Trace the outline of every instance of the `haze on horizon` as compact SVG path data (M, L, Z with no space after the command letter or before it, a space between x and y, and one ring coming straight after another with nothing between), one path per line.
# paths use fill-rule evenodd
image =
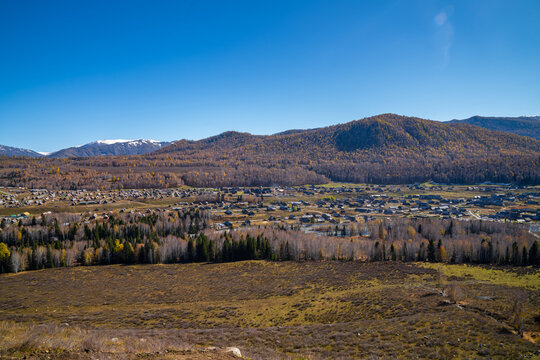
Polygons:
M162 141L205 138L230 129L257 134L270 134L289 129L321 127L383 113L394 113L437 120L461 119L475 115L494 116L540 115L540 77L539 2L535 1L382 1L372 2L315 0L311 1L205 1L127 1L86 3L63 1L0 1L0 126L0 144L48 152L101 139L154 139Z

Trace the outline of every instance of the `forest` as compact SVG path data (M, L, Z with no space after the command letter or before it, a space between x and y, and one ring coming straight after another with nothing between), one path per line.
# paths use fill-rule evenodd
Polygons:
M144 214L125 214L89 221L81 215L67 214L49 214L20 220L11 224L0 223L0 268L2 272L16 272L46 268L114 264L144 264L198 262L226 262L255 259L264 259L272 261L323 261L327 260L348 261L419 261L453 263L489 264L523 266L540 264L540 253L537 240L522 224L438 219L412 219L406 218L382 219L344 225L329 226L318 233L307 233L298 228L281 225L217 231L210 228L209 212L197 209L174 211L156 211Z
M296 185L321 184L333 181L390 184L423 182L429 180L442 183L470 184L487 182L533 185L540 184L540 141L530 138L459 123L444 123L389 114L318 129L288 132L267 136L257 136L246 133L228 132L198 141L181 140L150 154L131 156L110 156L62 159L17 157L0 159L0 186L21 186L29 188L71 189L169 188L185 185L199 187Z

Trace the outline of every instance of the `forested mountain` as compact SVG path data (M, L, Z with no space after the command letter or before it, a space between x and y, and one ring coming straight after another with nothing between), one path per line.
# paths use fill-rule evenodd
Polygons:
M447 183L508 182L526 184L540 184L540 141L534 139L460 123L445 123L391 114L385 114L342 124L310 130L288 132L267 136L260 136L236 132L228 132L198 141L181 140L150 154L135 156L98 157L65 159L61 161L50 159L16 159L0 161L0 184L35 187L72 188L95 188L172 187L184 184L203 187L226 186L254 186L315 184L336 181L376 183L410 183L430 180Z
M462 120L452 120L451 123L463 123L478 126L489 129L503 131L513 133L524 136L528 136L540 140L540 116L516 117L489 117L475 116L470 118Z
M11 147L2 145L0 145L0 156L24 156L35 157L39 157L43 156L43 155L39 153L32 150L20 148Z
M140 140L101 140L80 146L72 147L60 150L47 156L54 158L79 157L102 156L135 155L145 154L152 152L170 144L170 142L161 142L153 140L138 139Z
M264 152L268 154L293 156L299 152L312 154L319 158L325 157L334 152L339 152L341 157L357 156L367 151L371 154L390 153L396 150L401 152L443 150L455 153L494 151L510 153L519 153L531 149L538 152L540 142L513 135L490 131L459 123L446 123L388 114L378 116L322 128L307 130L294 130L267 136L252 135L248 133L226 132L216 136L197 141L179 141L156 152L155 154L172 153L182 153L186 151L216 150L220 152L231 148L235 151Z

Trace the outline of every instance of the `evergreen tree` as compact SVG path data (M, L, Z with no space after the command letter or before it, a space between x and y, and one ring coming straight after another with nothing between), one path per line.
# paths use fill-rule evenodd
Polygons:
M538 257L539 256L538 247L538 242L536 239L531 246L531 247L529 250L529 254L528 258L530 266L531 265L540 265Z
M522 257L521 264L523 265L527 265L528 263L528 258L527 260L528 253L526 245L524 245L522 249Z
M454 229L454 223L452 219L449 224L449 226L447 230L447 235L451 237L453 237Z
M193 240L190 236L189 242L188 240L186 259L189 262L195 261L196 257L196 252Z
M434 262L436 261L436 257L434 241L431 239L430 238L428 245L428 254L427 254L429 263L430 262Z
M426 260L425 253L425 245L423 241L420 245L417 256L417 261L424 261Z
M207 237L203 234L199 234L196 245L196 255L193 257L199 262L206 262L210 261L210 252L209 250L210 244Z
M227 236L225 239L222 246L221 255L222 261L227 262L232 261L232 253L231 255L232 248L231 244Z
M442 241L439 239L438 241L436 255L436 261L441 262L443 260L442 251L443 250L442 245Z
M47 245L46 252L46 263L47 261L46 267L51 268L55 267L54 266L54 264L52 254L51 246L49 245Z
M514 265L519 265L519 253L518 246L517 242L514 241L512 244L512 256L511 263Z
M124 262L127 264L134 264L135 262L135 255L133 247L129 241L126 241L124 244L124 253L123 258L124 256Z

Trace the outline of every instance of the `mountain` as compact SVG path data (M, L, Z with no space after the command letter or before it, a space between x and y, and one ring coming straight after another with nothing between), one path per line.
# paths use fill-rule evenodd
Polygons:
M462 120L453 120L449 123L463 123L478 126L489 129L502 131L530 137L540 140L540 116L514 117L490 117L474 116L470 118Z
M307 130L297 130L264 136L231 131L197 141L181 140L150 153L135 156L77 157L66 159L42 158L29 162L16 159L0 161L0 185L75 189L80 188L103 188L107 189L126 188L164 188L185 185L199 187L297 185L326 183L330 181L389 184L402 184L429 181L444 183L480 183L488 181L496 183L540 184L540 141L531 138L457 122L446 123L392 114L383 114L342 124ZM113 145L126 143L115 141Z
M482 128L462 123L446 123L392 114L384 114L328 127L299 131L285 132L267 136L252 135L247 133L227 132L210 138L197 141L179 141L144 157L158 162L166 155L168 159L175 159L178 165L200 164L201 169L195 169L191 166L184 168L183 178L187 183L202 186L242 184L267 184L278 183L295 184L329 180L352 182L405 183L429 180L444 182L519 182L540 181L540 141L527 137ZM204 177L200 172L204 167Z
M170 144L170 142L161 142L154 140L146 140L142 139L136 140L128 140L118 139L116 140L100 140L87 144L63 149L48 155L48 157L55 158L80 157L105 156L138 155L152 152Z
M310 158L326 158L335 159L384 154L389 154L395 151L403 153L418 152L425 154L445 151L449 154L470 153L519 153L529 151L540 152L540 142L526 137L484 129L459 122L450 122L446 123L391 114L383 114L372 117L332 126L307 130L295 130L264 136L229 131L219 135L197 141L181 140L159 150L154 154L162 154L166 153L181 154L187 151L211 151L231 155L238 154L286 156L295 157L301 154Z
M274 135L287 135L300 133L305 132L310 130L308 129L292 129L288 130L280 132L273 134Z
M39 157L43 156L43 155L39 153L32 150L12 147L0 145L0 156L11 156L9 157L20 156Z

